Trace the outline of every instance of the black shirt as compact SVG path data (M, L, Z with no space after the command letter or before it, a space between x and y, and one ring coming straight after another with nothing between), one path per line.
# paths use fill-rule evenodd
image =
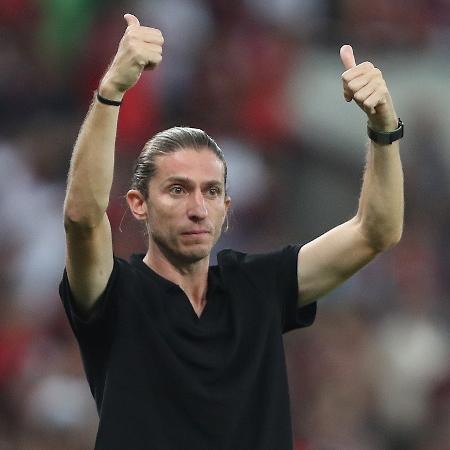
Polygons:
M71 294L66 272L60 286L60 294L71 325L79 344L87 376L100 418L95 450L292 450L292 442L287 379L282 338L282 333L292 329L310 325L315 318L315 303L298 310L297 261L299 246L290 246L275 253L254 256L227 250L218 253L218 266L211 266L208 275L207 303L199 319L180 287L152 271L142 260L143 255L133 255L130 263L115 257L113 270L104 293L87 320L78 315Z

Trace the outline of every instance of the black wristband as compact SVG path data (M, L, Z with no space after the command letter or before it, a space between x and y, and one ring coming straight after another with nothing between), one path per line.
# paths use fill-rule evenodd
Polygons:
M101 96L97 90L96 92L96 96L98 101L106 105L116 106L120 106L122 102L123 101L117 101L108 99Z
M382 132L376 131L372 129L367 124L367 132L370 139L375 142L382 145L391 145L394 141L398 140L404 136L404 125L400 118L398 120L398 125L397 129L391 132Z

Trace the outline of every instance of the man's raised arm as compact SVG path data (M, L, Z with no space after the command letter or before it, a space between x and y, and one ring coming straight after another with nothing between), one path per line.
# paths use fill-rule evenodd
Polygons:
M299 306L308 304L337 286L375 257L378 253L396 244L400 239L402 233L404 204L403 199L403 175L399 152L398 138L402 136L402 129L395 111L392 100L381 72L367 61L356 66L352 48L348 45L341 47L340 56L346 70L342 75L345 99L349 102L353 99L368 116L368 124L372 138L369 142L366 166L357 214L350 220L333 229L302 247L299 253L298 269L299 285ZM396 140L389 144L389 139Z
M102 79L98 89L99 97L95 97L77 138L71 161L64 207L64 222L67 243L66 268L71 289L78 307L81 311L86 312L90 310L105 288L113 267L113 254L110 224L106 214L113 177L115 143L119 110L118 105L127 90L136 84L143 70L155 68L161 61L163 38L159 30L142 26L134 15L126 14L127 28L120 42L116 55Z

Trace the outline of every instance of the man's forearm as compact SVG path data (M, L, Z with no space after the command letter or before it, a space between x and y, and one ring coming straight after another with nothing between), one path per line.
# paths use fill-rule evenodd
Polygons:
M113 176L114 154L119 106L106 105L95 99L80 131L74 150L70 167L64 211L66 226L75 223L89 228L97 226L102 220L107 209ZM131 14L124 14L127 24L127 28L121 40L116 54L100 84L99 93L104 98L114 101L121 101L126 91L137 83L143 70L152 69L158 66L162 58L162 47L164 40L160 30L141 26L139 20Z
M402 235L404 206L403 195L403 175L399 152L399 144L398 140L388 145L382 145L370 140L366 167L356 220L358 227L370 248L376 252L383 250L397 243ZM366 62L356 65L352 47L345 44L340 50L341 58L346 70L342 75L345 99L349 101L354 100L357 104L366 114L368 118L368 126L376 133L390 133L396 131L399 125L399 121L388 89L380 70L371 63Z
M69 171L67 191L65 200L64 213L66 223L75 223L89 227L93 227L99 224L102 219L107 208L113 177L115 142L119 107L104 105L94 99L86 118L82 126L74 148Z
M370 244L375 250L380 251L390 247L399 241L402 233L404 208L403 185L403 174L399 151L399 145L398 141L388 145L380 145L370 140L364 177L357 216L362 232Z

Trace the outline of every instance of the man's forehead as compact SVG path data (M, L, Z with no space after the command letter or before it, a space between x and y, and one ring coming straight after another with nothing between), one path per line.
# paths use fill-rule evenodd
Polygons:
M187 148L168 153L163 155L159 155L155 160L156 166L156 176L163 178L177 177L182 178L184 177L189 178L193 176L198 177L223 180L224 171L224 167L222 162L213 151L206 148L201 150Z

